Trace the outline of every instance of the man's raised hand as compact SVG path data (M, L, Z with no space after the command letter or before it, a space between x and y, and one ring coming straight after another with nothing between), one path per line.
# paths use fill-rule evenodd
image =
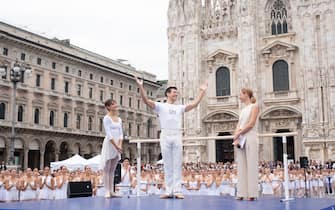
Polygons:
M139 86L142 86L143 84L143 80L138 78L138 77L134 75L136 82Z
M208 81L205 82L205 83L200 86L200 90L205 91L207 90L208 86Z

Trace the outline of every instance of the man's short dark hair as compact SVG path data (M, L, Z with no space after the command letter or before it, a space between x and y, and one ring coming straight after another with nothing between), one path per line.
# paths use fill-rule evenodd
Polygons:
M125 162L123 161L128 160L130 162L129 158L125 157L122 162Z
M168 93L172 92L170 91L174 89L175 90L177 90L177 87L173 86L168 87L165 91L165 95L167 98L167 93Z

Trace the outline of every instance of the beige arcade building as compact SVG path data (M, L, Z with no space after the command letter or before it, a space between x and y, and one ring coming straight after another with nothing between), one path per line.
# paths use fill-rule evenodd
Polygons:
M75 154L79 154L87 158L94 156L100 153L104 135L102 120L106 112L103 102L109 98L115 99L120 106L120 117L122 118L125 138L124 149L124 157L129 157L133 162L136 158L136 145L130 145L128 138L156 138L158 126L155 114L147 108L140 98L139 92L133 74L145 79L144 85L150 98L154 100L160 86L156 81L156 76L146 72L137 70L133 67L97 54L73 45L67 40L50 39L10 25L0 22L0 66L6 66L7 74L0 78L0 162L8 161L10 154L13 101L13 85L10 79L10 70L16 61L22 64L29 64L32 71L32 76L23 78L18 84L16 95L15 119L16 123L15 148L15 164L20 165L24 168L29 167L41 168L48 165L52 161L63 160ZM142 161L157 160L160 152L159 147L154 144L142 146Z

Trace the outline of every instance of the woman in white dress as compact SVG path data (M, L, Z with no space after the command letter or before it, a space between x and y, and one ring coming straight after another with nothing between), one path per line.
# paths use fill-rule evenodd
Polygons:
M36 192L35 190L36 196L35 195L36 199L39 199L40 196L39 195L41 183L41 178L39 172L37 168L35 168L32 173L34 174L32 175L36 185Z
M318 192L317 190L318 197L323 198L325 195L325 188L323 180L324 178L323 179L323 174L319 171L317 176L318 182Z
M29 168L27 168L26 172L26 176L20 181L22 182L21 185L20 200L35 200L36 198L36 194L37 184L33 176L32 170Z
M106 191L105 197L107 198L114 197L118 197L113 193L114 179L114 175L117 164L121 158L123 137L122 125L122 121L118 114L118 106L115 100L110 99L105 102L105 106L109 113L104 117L103 122L104 127L106 135L102 145L101 160L101 168L103 169L104 177L104 183Z
M54 180L55 178L55 199L66 199L67 197L67 177L61 169L54 174L55 175Z
M282 185L283 181L283 175L282 170L277 168L278 169L274 169L274 172L272 178L272 185L273 191L275 196L282 196L283 189Z
M196 172L192 172L191 175L190 179L188 181L188 190L190 195L198 195L198 194L200 187L200 181L196 178L195 173Z
M44 174L45 175L41 177L40 192L40 199L54 199L54 195L55 183L54 178L51 176L49 167L45 167L43 172Z
M223 174L221 186L221 190L220 195L230 195L231 193L231 183L230 172L228 168L227 170L223 172Z
M230 193L232 196L236 196L236 190L237 186L236 188L238 182L237 171L236 169L233 169L231 175L231 184L232 182L231 189L231 193Z
M260 182L261 180L262 190L262 194L265 195L273 195L272 178L270 171L270 169L268 168L266 168L263 173Z
M208 193L208 189L206 185L206 181L208 177L206 172L202 171L201 170L201 174L199 179L200 181L199 195L207 195Z
M96 174L96 179L95 183L97 184L95 184L96 190L96 196L99 197L103 197L105 194L105 188L103 184L103 176L102 171L98 171L97 176Z
M256 100L251 89L243 88L240 93L240 101L246 105L242 110L240 114L239 120L235 131L234 140L233 144L237 147L235 151L236 151L237 167L238 174L237 193L237 200L247 199L253 201L258 197L258 148L259 146L257 132L257 122L259 111L259 107L255 104ZM245 141L244 146L242 140Z
M19 199L19 195L20 185L18 181L18 175L15 169L10 172L10 176L5 182L5 188L6 190L4 194L4 201L8 202L11 201L18 201Z
M120 191L121 191L123 195L129 194L130 187L132 180L132 176L130 168L129 159L127 158L126 157L123 161L121 171L121 181L120 186L121 184Z
M3 201L4 200L5 186L4 187L5 179L5 175L3 174L6 174L2 171L1 170L0 179L0 201Z

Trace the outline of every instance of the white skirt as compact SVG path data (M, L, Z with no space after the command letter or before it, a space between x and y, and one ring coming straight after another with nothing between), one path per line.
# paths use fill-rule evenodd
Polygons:
M105 195L105 191L106 191L104 186L98 186L97 189L96 196L99 197L104 197Z
M28 189L28 187L25 191L21 191L20 194L20 200L33 200L37 198L36 195L36 190Z
M40 190L40 193L39 198L42 199L46 199L50 200L54 199L55 192L53 192L55 191L50 189L46 186L44 186L43 189Z
M63 183L62 187L59 189L58 187L55 191L55 199L66 199L67 197L67 185L68 185L67 183Z
M273 195L273 191L272 184L270 183L262 183L262 194L267 195Z
M13 186L10 190L6 190L4 194L4 201L18 201L19 195L18 197L19 193L15 186Z
M1 186L0 189L0 201L4 201L4 194L6 190L5 191L4 186Z

